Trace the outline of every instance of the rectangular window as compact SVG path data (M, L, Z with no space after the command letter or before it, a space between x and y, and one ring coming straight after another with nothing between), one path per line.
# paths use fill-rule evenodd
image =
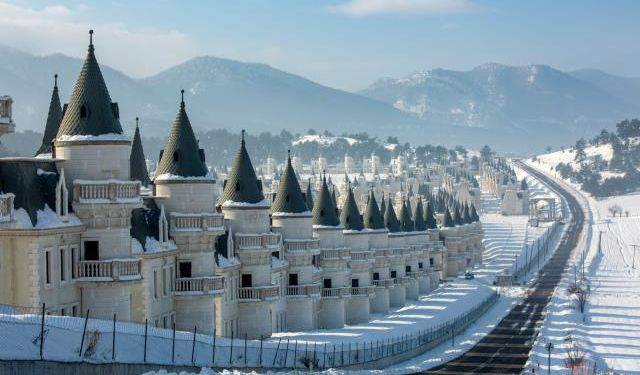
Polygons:
M394 280L397 276L397 271L393 270L389 273L391 274L391 278L394 278Z
M95 261L99 260L99 242L97 241L85 241L84 244L84 259L87 260L91 261Z
M45 251L45 280L46 284L51 284L51 260L50 251Z
M180 262L179 264L179 268L180 278L191 278L191 262Z
M77 305L73 305L72 308L72 316L75 317L77 316L78 312L78 307Z
M78 252L76 247L74 246L75 247L71 247L71 269L72 279L75 279L77 276L77 262Z
M411 267L412 266L408 265L406 266L405 267L405 272L407 273L411 272Z
M380 274L378 272L374 272L373 275L373 280L380 280Z
M326 288L332 288L332 279L328 278L324 278L326 279L323 279L323 287Z
M351 279L351 286L355 288L359 287L359 279Z
M61 316L66 316L66 313L65 308L61 308Z
M248 287L252 287L252 275L250 274L242 274L241 279L241 287L244 288Z
M289 285L294 286L298 285L298 274L289 274Z
M163 322L163 328L166 328L164 329L168 328L167 325L167 316L165 316L162 318Z
M434 264L434 258L430 258L429 260L430 266L433 266Z
M162 271L162 280L163 296L167 296L167 286L166 273L169 271L165 268L163 268Z
M156 268L153 272L153 292L154 298L158 298L157 286L158 272Z
M421 269L425 268L423 267L423 263L421 262L418 263L418 268Z
M65 258L66 249L60 247L59 251L59 255L60 255L59 259L60 263L60 281L66 281L66 256Z

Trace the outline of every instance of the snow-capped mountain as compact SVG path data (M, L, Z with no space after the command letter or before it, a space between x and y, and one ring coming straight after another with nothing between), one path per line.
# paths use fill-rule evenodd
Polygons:
M426 121L438 123L443 126L452 125L499 129L520 129L526 132L533 130L564 130L573 133L593 132L604 127L610 127L625 117L637 114L640 107L640 95L625 100L612 92L612 76L602 72L598 80L593 73L566 73L545 65L535 65L516 67L497 64L485 64L468 71L457 71L438 69L415 73L399 79L383 78L360 92L365 96L388 103L401 110ZM621 80L640 91L640 84L637 80L617 77Z

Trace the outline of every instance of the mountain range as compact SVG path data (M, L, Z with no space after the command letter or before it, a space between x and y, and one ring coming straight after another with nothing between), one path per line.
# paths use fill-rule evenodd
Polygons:
M263 64L247 63L208 56L194 58L148 78L134 79L103 64L102 69L113 100L118 102L125 132L132 133L134 117L140 116L143 136L165 137L177 111L180 91L184 87L188 113L196 130L223 128L236 132L243 128L254 133L266 131L277 133L284 129L294 133L306 133L310 128L335 132L365 132L382 137L391 135L416 144L435 143L481 146L484 142L504 151L531 151L550 145L566 144L581 136L591 136L603 128L612 128L619 120L636 115L640 108L640 80L612 75L596 70L563 72L544 65L516 67L488 63L467 72L438 69L412 74L399 79L383 78L361 91L353 93L331 88ZM53 81L53 74L58 73L62 101L68 99L83 60L62 55L36 56L0 45L0 94L10 94L14 99L14 118L19 129L43 130Z

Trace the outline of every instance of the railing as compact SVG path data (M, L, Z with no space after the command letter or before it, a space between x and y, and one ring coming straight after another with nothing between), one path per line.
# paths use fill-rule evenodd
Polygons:
M310 239L300 240L284 239L284 247L285 251L304 251L315 250L319 249L320 243L319 239Z
M15 195L11 193L5 194L0 194L0 222L7 222L12 220L14 216L14 207L13 203Z
M287 296L302 296L300 297L319 295L320 293L320 285L316 283L312 284L298 285L291 285L287 287Z
M411 278L424 277L427 275L427 271L425 270L417 270L419 271L415 271L407 272L407 276Z
M397 277L396 280L397 280L396 283L405 284L406 284L410 283L411 279L410 277L406 276L400 276L402 277Z
M350 249L346 248L336 248L334 249L321 249L320 254L321 259L350 259Z
M374 294L375 292L375 286L365 286L361 287L351 287L351 295L354 296L369 296Z
M177 295L202 294L216 294L224 292L224 278L220 276L216 276L214 277L206 277L184 278L177 278L175 281L175 287L174 294Z
M375 254L374 252L370 251L355 251L357 252L351 251L350 256L352 261L370 261L374 260Z
M239 288L238 295L239 300L265 300L274 299L279 297L279 285L268 285L270 286L246 287Z
M241 249L262 248L276 246L280 245L281 241L281 235L277 233L249 234L244 234L240 233L235 235L236 244L238 249L243 250Z
M115 259L113 260L91 261L86 261L86 260L78 262L78 278L84 281L123 281L141 279L141 264L139 259Z
M376 287L390 287L394 285L395 285L396 282L395 279L384 279L382 280L373 280L373 285Z
M184 231L205 231L220 230L224 224L224 217L222 214L212 213L195 213L191 214L175 213L170 213L170 225L173 230Z
M82 203L84 201L94 201L91 203L98 203L102 201L112 202L125 201L137 202L141 200L140 195L140 181L119 181L115 180L101 181L95 181L75 180L73 185L74 193L74 200Z
M349 287L340 287L336 288L323 288L322 290L322 294L321 294L323 298L332 297L344 297L349 296L351 292L351 288Z

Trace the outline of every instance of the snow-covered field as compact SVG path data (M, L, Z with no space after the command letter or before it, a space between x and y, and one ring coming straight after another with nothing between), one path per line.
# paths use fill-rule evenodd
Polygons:
M640 198L637 194L596 200L578 191L591 213L593 219L587 225L591 231L591 235L587 233L584 238L584 259L585 282L581 281L581 268L580 256L575 260L576 268L565 275L550 304L546 321L532 352L531 366L546 371L548 355L545 345L550 342L554 345L551 355L551 368L554 373L569 373L565 363L571 345L578 345L585 354L586 364L599 373L608 370L624 374L640 374L640 263L634 268L634 244L640 245ZM571 294L567 291L577 277L579 284L590 291L584 314L579 311L575 294ZM607 207L616 202L630 210L630 217L611 217ZM640 262L640 248L636 248L636 264Z

